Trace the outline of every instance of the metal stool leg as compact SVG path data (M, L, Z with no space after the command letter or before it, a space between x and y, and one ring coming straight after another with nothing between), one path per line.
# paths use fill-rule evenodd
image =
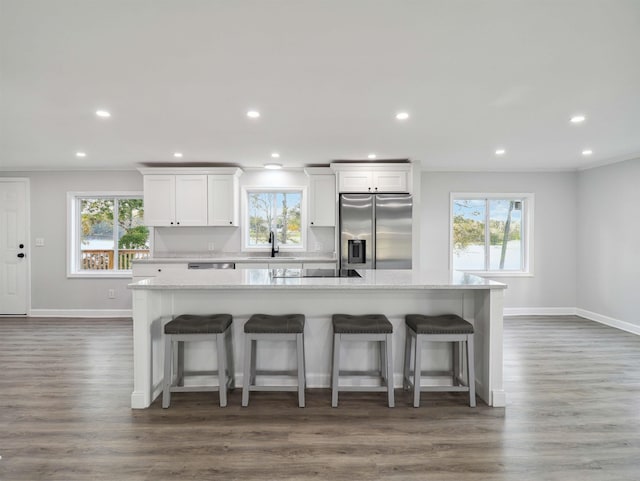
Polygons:
M413 390L413 407L415 408L419 407L420 403L421 383L421 353L422 341L420 335L416 334L415 336L414 355L414 367Z
M225 334L223 333L216 336L218 367L219 395L219 401L220 407L226 407L227 403L227 374L225 340Z
M296 334L297 362L298 384L298 404L300 408L305 407L305 374L304 351L304 341L303 334Z
M251 373L252 341L250 334L245 334L245 348L244 355L243 378L242 407L248 407L249 396L250 378Z
M470 407L476 407L475 390L475 372L474 343L474 334L469 334L466 341L467 347L467 356L468 378L468 382L470 402Z
M408 381L409 381L410 366L411 352L411 337L407 329L405 336L404 362L403 369L403 390L408 390L410 385Z
M170 390L172 382L172 339L170 335L165 335L164 369L163 388L162 408L168 408L170 404L170 399L171 395Z
M337 407L338 403L339 370L340 348L340 334L334 334L333 351L333 358L332 381L332 407Z
M228 379L229 389L231 390L235 389L235 366L233 348L233 326L230 326L225 335L226 350L227 360Z
M386 351L385 355L386 359L387 386L388 398L388 405L390 408L394 407L394 388L392 356L392 334L387 334L385 344Z
M378 347L379 351L380 372L381 378L383 384L387 382L388 373L387 372L387 365L385 356L386 352L386 341L381 341L376 343Z

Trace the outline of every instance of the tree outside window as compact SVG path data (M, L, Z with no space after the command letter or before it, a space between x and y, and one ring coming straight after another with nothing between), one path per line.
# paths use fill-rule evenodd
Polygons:
M80 271L109 270L129 270L133 259L144 258L149 255L149 230L144 224L144 213L143 200L139 198L101 197L78 197L79 223L79 253L80 259L78 265Z
M301 212L302 191L248 191L248 247L265 247L269 245L269 232L274 231L279 245L290 247L302 247Z
M526 266L523 241L524 235L523 211L527 201L523 198L454 198L453 203L452 221L453 255L453 268L459 270L502 271L524 271Z

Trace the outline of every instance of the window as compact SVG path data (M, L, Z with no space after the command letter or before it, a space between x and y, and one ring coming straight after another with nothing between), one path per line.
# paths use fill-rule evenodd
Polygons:
M245 189L246 214L244 225L246 226L244 247L248 249L255 249L270 248L269 238L271 232L275 233L277 245L284 248L300 249L304 248L304 233L302 215L303 189L279 189L275 190L255 189Z
M493 275L532 275L532 264L533 194L451 194L451 267L456 270L484 272Z
M142 195L138 193L107 194L103 193L68 193L70 227L69 238L69 276L91 276L130 277L131 260L149 257L149 229L144 224L144 211Z

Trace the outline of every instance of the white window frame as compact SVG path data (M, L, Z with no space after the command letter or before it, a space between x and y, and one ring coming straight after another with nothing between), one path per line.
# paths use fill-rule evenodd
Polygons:
M89 271L80 269L81 262L80 255L80 247L81 243L80 232L80 201L84 198L144 198L143 192L139 191L76 191L67 193L67 278L132 278L132 270L101 270ZM152 251L153 228L149 227L149 234L150 250Z
M248 194L251 192L301 192L301 246L279 245L280 249L288 251L305 251L307 243L306 221L307 213L307 186L266 187L257 185L259 186L243 186L241 189L241 219L242 241L241 252L270 252L270 247L258 246L249 246L249 235L250 225L248 217Z
M503 270L465 270L464 272L477 275L491 277L534 277L534 207L535 195L532 193L484 193L450 192L450 199L449 222L450 223L449 234L449 266L450 270L454 270L453 264L454 256L454 237L453 233L454 205L455 201L460 199L471 200L491 200L522 199L524 202L522 214L522 218L523 236L521 240L522 245L523 269L515 271L511 270L507 271ZM488 247L488 242L485 238L485 247ZM489 231L487 228L485 235L489 236ZM486 260L489 252L485 252L485 258ZM488 227L488 218L485 223ZM486 215L491 214L487 211Z

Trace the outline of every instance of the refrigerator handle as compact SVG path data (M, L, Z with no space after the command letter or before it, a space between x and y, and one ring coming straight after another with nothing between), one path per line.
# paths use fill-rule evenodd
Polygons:
M376 269L377 250L377 224L376 220L377 216L377 196L373 195L372 209L371 230L372 228L371 237L371 269Z

